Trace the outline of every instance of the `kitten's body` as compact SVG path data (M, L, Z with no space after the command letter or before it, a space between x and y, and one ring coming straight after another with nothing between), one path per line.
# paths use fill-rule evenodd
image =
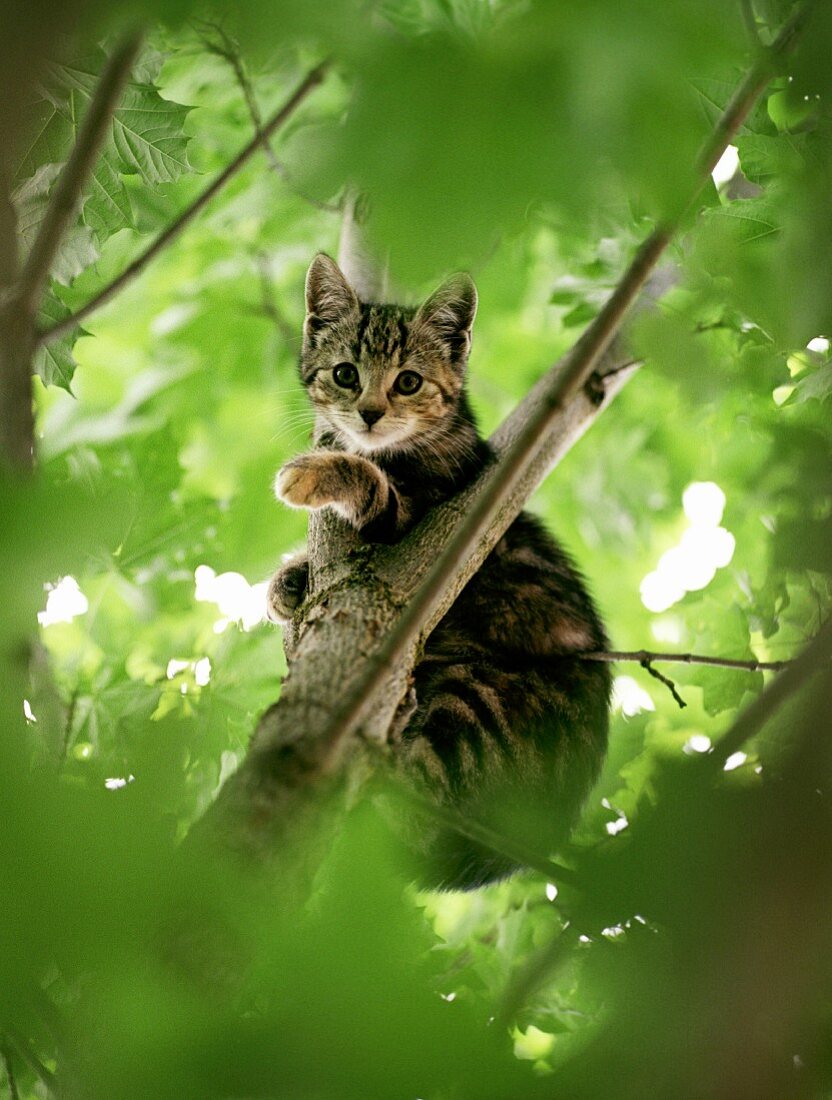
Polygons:
M553 849L565 838L597 773L606 747L609 674L605 665L582 661L569 654L606 646L602 624L573 564L533 516L521 512L430 637L415 673L416 706L395 748L404 771L424 782L433 795L542 851ZM476 302L474 286L465 276L448 281L418 311L360 303L332 261L319 255L310 269L301 375L317 411L316 451L284 465L277 478L277 496L295 507L334 507L370 541L395 542L432 507L465 487L491 459L490 447L480 439L464 391L464 375ZM448 888L470 888L511 873L516 864L453 833L420 836L426 882ZM287 564L272 581L270 603L274 618L286 618L298 605L305 589L305 560Z

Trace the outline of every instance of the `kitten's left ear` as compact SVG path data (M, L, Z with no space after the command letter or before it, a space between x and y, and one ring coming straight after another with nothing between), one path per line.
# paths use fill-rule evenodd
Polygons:
M470 349L472 328L477 308L477 293L475 285L470 276L464 273L458 273L449 277L426 301L419 309L414 320L414 327L432 330L448 347L453 362L464 361Z
M319 253L314 258L307 272L305 292L307 314L305 325L305 333L310 336L319 329L337 322L359 312L359 301L354 291L336 263L326 253Z

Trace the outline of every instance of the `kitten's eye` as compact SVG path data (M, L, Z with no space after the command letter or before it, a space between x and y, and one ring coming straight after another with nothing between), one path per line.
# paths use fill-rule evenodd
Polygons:
M402 395L411 395L418 391L422 384L423 379L421 375L414 371L406 370L400 373L394 381L393 388Z
M358 382L358 371L354 365L346 362L337 365L333 371L333 378L337 385L346 389L352 389L356 387Z

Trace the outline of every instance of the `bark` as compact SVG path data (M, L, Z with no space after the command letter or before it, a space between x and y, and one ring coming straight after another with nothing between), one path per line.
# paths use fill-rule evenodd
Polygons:
M0 152L0 466L19 474L30 472L33 464L34 430L30 372L31 340L27 340L25 320L15 306L13 299L19 264L16 217L11 198L11 165Z

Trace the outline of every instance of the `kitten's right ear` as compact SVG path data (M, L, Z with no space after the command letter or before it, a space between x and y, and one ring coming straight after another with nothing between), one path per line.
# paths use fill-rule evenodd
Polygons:
M477 294L475 285L470 276L464 273L458 273L449 277L427 300L419 309L413 323L414 329L429 329L442 340L449 349L452 361L464 363L470 350L471 332L477 309Z
M336 263L326 253L319 253L313 260L307 272L305 291L307 313L304 328L305 334L310 335L323 327L337 322L359 311L358 298Z

